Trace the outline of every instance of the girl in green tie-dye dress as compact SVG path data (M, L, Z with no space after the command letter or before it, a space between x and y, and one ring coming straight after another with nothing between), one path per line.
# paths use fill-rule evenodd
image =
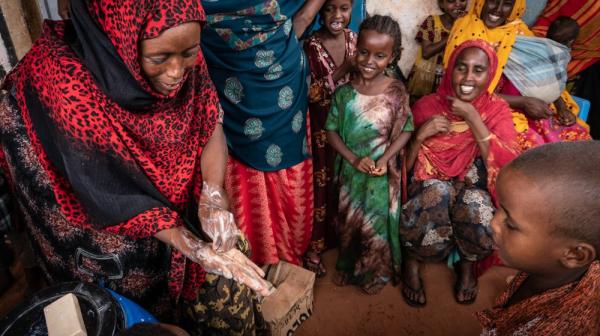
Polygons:
M351 283L361 286L367 294L376 294L399 273L401 259L398 227L400 218L401 172L400 152L407 142L413 129L412 118L408 104L408 95L403 83L385 76L384 69L399 57L400 43L400 32L396 22L389 17L376 15L364 21L359 32L356 58L357 78L337 89L333 97L332 105L325 127L328 132L328 140L338 153L336 175L340 188L339 210L336 227L339 239L339 254L336 266L338 272L334 280L339 285Z

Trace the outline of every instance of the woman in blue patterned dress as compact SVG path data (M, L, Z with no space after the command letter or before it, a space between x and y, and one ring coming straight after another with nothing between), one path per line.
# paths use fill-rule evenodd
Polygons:
M257 0L240 1L234 0L204 0L203 5L208 15L207 25L203 31L202 45L212 79L217 89L225 112L224 126L229 148L229 157L226 176L226 187L236 222L249 239L253 252L252 259L259 264L272 264L282 260L299 264L311 238L313 215L312 163L309 157L306 126L309 69L299 39L322 5L324 0L299 1Z

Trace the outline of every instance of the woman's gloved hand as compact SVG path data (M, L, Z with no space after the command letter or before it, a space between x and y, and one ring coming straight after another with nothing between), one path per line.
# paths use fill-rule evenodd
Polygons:
M236 249L230 249L228 252L220 253L214 250L210 243L204 242L184 227L176 227L178 228L169 229L158 232L155 237L183 253L190 260L201 265L207 272L219 275L243 284L248 286L262 296L269 296L274 290L273 285L264 279L264 272L241 252Z
M227 197L224 190L219 186L203 181L202 190L198 207L198 215L201 225L203 231L212 241L214 249L219 252L226 252L234 248L240 236L240 232L235 223L234 216L228 209L228 204Z

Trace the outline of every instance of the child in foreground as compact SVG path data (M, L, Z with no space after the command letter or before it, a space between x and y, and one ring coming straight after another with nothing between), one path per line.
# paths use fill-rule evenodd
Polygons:
M337 231L339 238L339 254L336 266L337 272L334 281L338 286L352 283L360 286L367 294L377 294L400 270L400 247L398 230L400 210L401 173L398 154L409 140L413 127L406 89L401 82L385 75L385 69L398 61L401 49L401 35L398 23L388 16L374 15L361 23L356 50L356 62L357 76L348 83L338 88L335 92L325 127L330 145L339 153L335 178L339 178L339 211L337 219Z
M528 151L503 168L497 180L498 211L491 222L499 256L505 264L523 271L516 276L497 300L496 305L491 309L478 313L478 317L484 328L482 335L541 335L584 336L600 334L600 263L598 253L600 249L600 183L600 141L554 143L545 145Z

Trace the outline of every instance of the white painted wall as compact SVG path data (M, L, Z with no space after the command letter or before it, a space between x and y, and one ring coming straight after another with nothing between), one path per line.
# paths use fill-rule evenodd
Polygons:
M438 0L366 0L367 13L372 14L390 15L399 23L402 33L402 43L404 50L399 65L405 75L408 75L415 60L418 46L414 39L418 30L419 25L423 22L426 17L433 14L440 14L441 12L438 7Z
M422 23L425 18L433 13L438 14L440 13L436 0L367 0L367 13L372 14L390 15L399 23L402 34L402 39L403 53L400 60L400 67L405 75L408 75L415 60L417 49L417 44L414 39L418 30L418 26Z

